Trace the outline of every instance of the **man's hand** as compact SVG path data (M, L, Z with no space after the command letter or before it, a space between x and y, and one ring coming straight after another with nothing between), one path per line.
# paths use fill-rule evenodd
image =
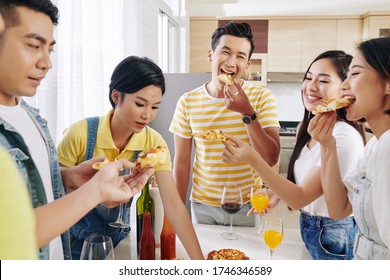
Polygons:
M235 81L235 84L230 86L226 85L225 84L224 91L224 97L225 97L224 101L226 108L239 113L243 115L252 115L254 111L253 107L252 107L248 98L244 91L241 87L240 83Z
M63 183L66 189L66 192L69 193L73 191L78 188L89 180L96 174L97 170L93 169L92 166L93 163L103 161L106 157L95 157L76 166L70 167L61 167L61 172Z
M125 159L121 159L113 162L104 167L98 172L93 177L87 184L89 185L93 184L99 191L101 198L101 204L109 208L115 207L122 203L129 201L129 199L142 190L149 178L154 172L153 168L146 169L141 172L135 171L133 174L121 176L120 174L122 170L127 170L131 169L134 170L135 164Z

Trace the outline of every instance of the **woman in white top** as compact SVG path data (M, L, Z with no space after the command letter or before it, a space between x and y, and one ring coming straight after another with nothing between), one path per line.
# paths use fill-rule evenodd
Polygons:
M347 75L348 67L352 57L341 51L328 51L321 54L311 63L304 77L302 84L302 97L305 108L304 118L299 127L295 146L290 163L288 173L288 179L281 176L274 171L266 163L250 146L235 138L229 137L235 142L236 146L225 143L226 147L222 156L224 161L236 163L246 161L256 170L267 185L278 197L284 201L293 209L301 209L300 222L302 238L313 259L352 259L354 238L358 230L353 217L348 217L342 220L334 220L330 218L322 189L323 180L322 175L320 147L317 141L311 138L307 130L310 120L314 116L311 112L320 103L324 100L340 97L340 85ZM336 140L336 148L340 157L340 174L346 174L349 167L353 165L364 148L364 139L362 127L345 120L345 108L337 111L337 123L333 130L332 134Z
M335 144L335 140L329 132L333 129L336 117L333 113L322 114L312 119L308 129L313 138L320 142L324 177L328 182L322 186L331 217L341 219L348 216L353 212L360 231L355 242L354 259L390 259L390 174L389 170L390 162L390 37L367 40L358 45L358 50L350 65L348 77L342 84L341 90L342 96L352 96L356 99L355 103L347 108L347 119L354 120L365 119L372 130L374 135L366 146L363 156L359 162L344 179L344 184L337 168L340 161L340 156Z

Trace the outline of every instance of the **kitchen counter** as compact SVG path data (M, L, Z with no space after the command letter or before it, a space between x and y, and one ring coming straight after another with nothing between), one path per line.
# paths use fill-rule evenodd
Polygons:
M221 233L228 230L228 226L206 225L194 224L195 229L205 258L209 252L213 250L218 250L224 248L232 248L241 250L252 260L269 260L269 250L257 232L257 228L253 227L234 227L234 231L241 234L242 238L238 240L226 240L221 237ZM299 229L285 229L283 242L275 251L273 259L288 260L311 259L309 254L300 236ZM121 241L115 249L115 256L117 260L137 260L136 247L136 230L133 229L125 239ZM179 239L177 237L176 248L176 258L190 259ZM160 247L156 248L156 259L160 259Z

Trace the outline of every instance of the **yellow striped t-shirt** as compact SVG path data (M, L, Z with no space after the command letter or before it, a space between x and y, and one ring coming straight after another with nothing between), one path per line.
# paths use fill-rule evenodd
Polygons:
M202 203L217 206L221 206L221 197L224 183L240 185L244 202L249 201L250 187L261 182L256 172L247 164L232 164L224 163L221 158L223 148L223 144L218 141L203 140L198 137L194 137L195 145L195 157L193 166L192 191L191 200ZM249 139L245 125L242 121L242 115L226 108L224 102L224 98L216 98L209 95L204 85L182 95L178 101L177 105L169 130L176 135L185 138L192 138L192 134L206 130L221 130L225 133L236 137L248 143ZM252 106L257 114L257 118L263 128L272 127L279 127L279 123L277 118L276 101L271 91L266 88L249 83L245 81L242 87L247 95Z

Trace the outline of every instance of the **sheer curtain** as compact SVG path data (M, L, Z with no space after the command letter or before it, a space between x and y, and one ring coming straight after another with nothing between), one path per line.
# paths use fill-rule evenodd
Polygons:
M108 100L110 76L114 68L124 57L124 9L123 0L53 0L60 12L60 21L55 30L55 39L57 43L52 57L53 67L34 98L27 100L27 102L39 108L43 116L48 120L50 130L54 140L58 143L65 128L72 123L85 117L105 114L111 107Z

